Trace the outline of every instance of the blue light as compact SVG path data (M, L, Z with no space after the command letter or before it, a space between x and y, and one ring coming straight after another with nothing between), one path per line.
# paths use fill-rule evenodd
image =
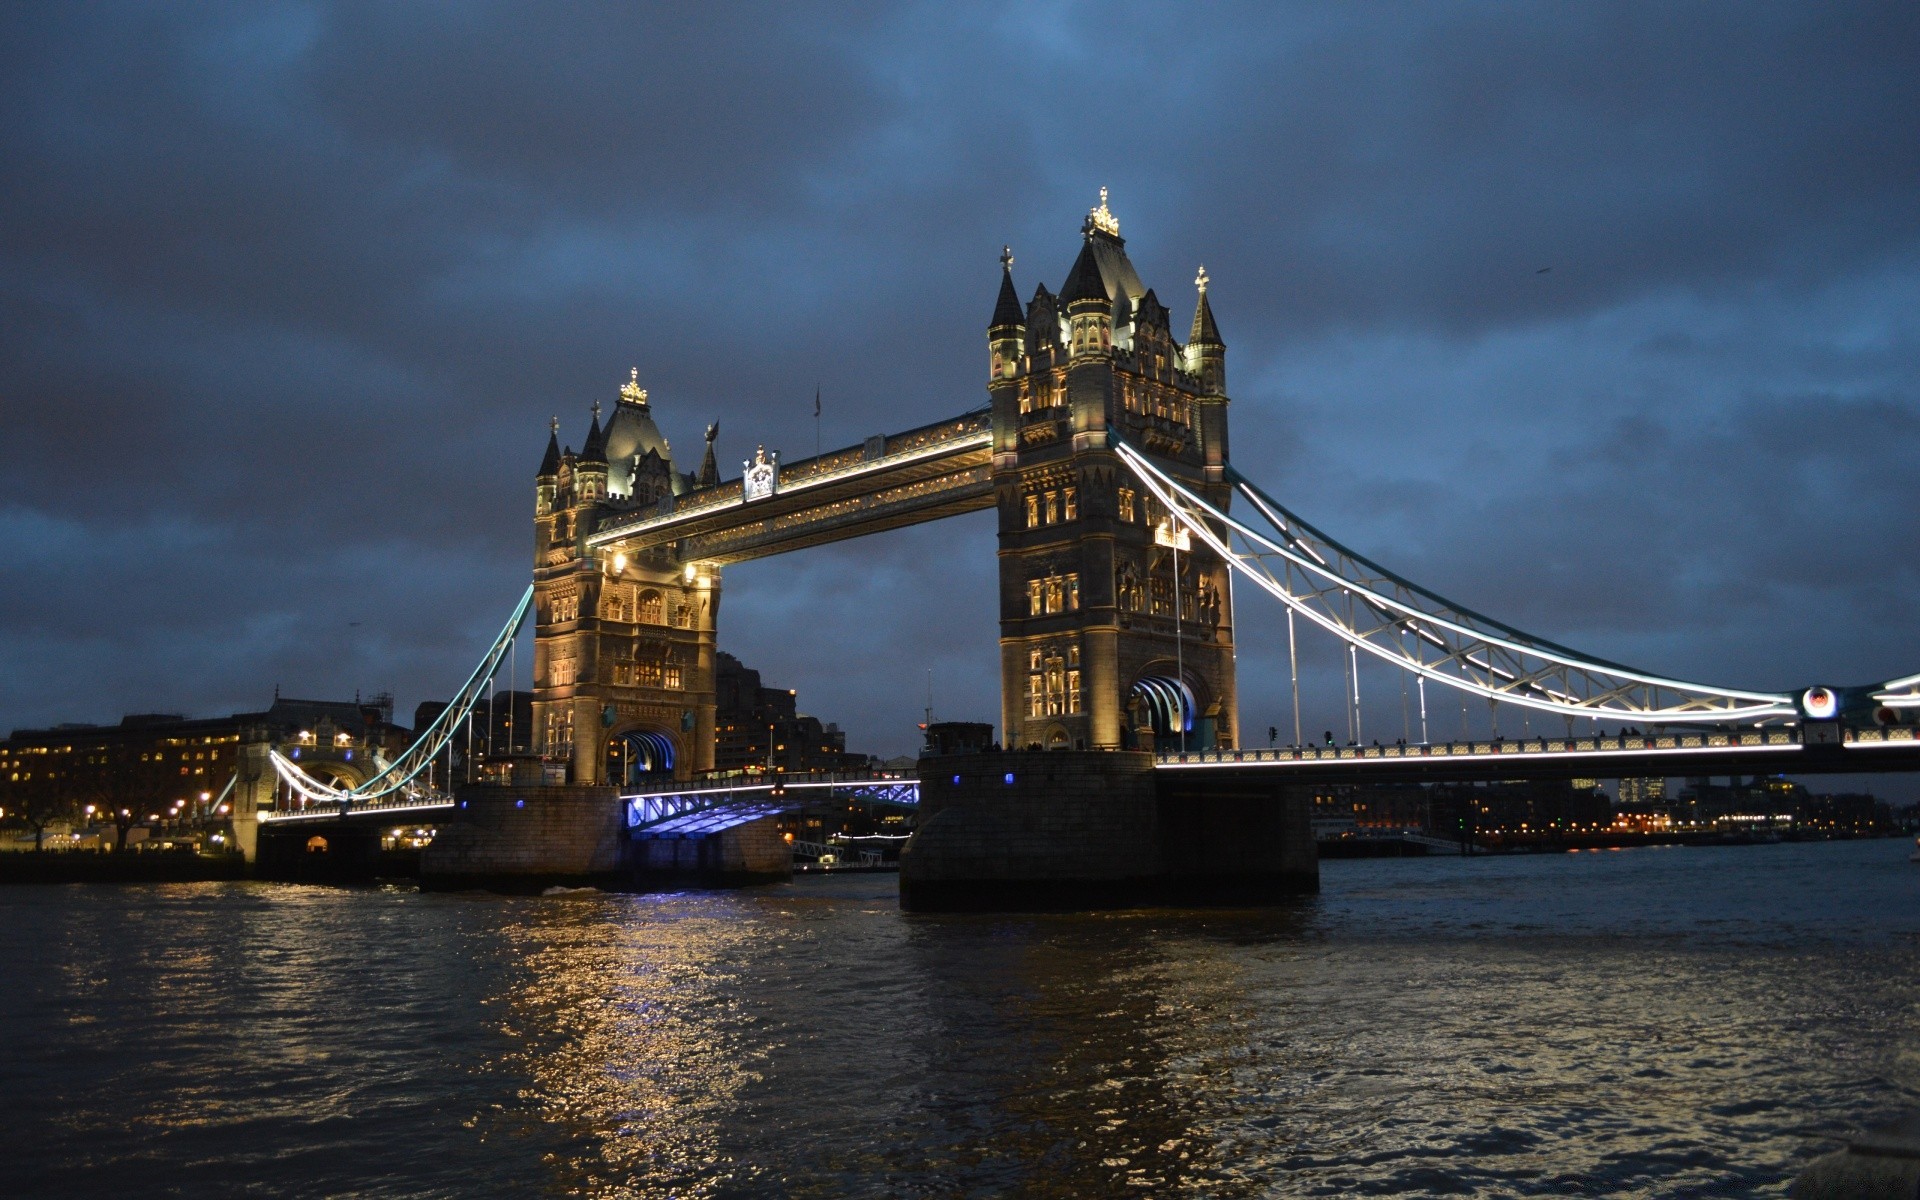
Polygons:
M953 785L958 786L961 782L961 776L957 774L951 777Z
M468 808L468 802L462 799L457 806L463 809Z
M516 808L525 808L525 802L523 798L515 801Z
M1015 776L1013 772L1009 772L1004 775L1004 780L1005 784L1010 785L1014 784L1015 780Z

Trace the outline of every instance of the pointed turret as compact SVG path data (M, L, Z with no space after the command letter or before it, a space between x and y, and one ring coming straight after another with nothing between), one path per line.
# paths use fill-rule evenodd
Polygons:
M1225 347L1213 316L1207 294L1209 280L1203 265L1195 280L1198 297L1189 339L1186 347L1187 369L1201 379L1203 392L1210 395L1225 395L1224 367Z
M605 439L599 420L600 406L597 401L593 406L590 429L582 449L580 457L583 463L599 463L603 464L607 462Z
M1013 263L1013 255L1010 247L1003 247L1002 259L1003 275L996 305L990 325L990 332L1004 327L1023 326L1025 322L1025 314L1011 277L1011 267Z
M556 476L559 470L561 453L557 437L558 420L557 416L551 420L549 442L539 468L537 477L542 479Z
M988 332L990 347L990 377L996 379L1010 377L1020 370L1025 329L1025 316L1011 277L1013 254L1010 246L1004 247L1000 259L1003 273L996 306Z
M1104 306L1110 302L1089 235L1069 274L1058 298L1071 314L1075 302L1097 301Z
M715 446L719 426L717 422L707 427L704 457L696 481L698 487L705 488L718 486L720 482L720 474L716 459Z

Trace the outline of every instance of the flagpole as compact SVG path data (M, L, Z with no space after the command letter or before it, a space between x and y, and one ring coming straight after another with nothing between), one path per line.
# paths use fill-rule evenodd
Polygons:
M816 435L816 459L821 455L821 403L820 388L817 383L816 390L815 407Z

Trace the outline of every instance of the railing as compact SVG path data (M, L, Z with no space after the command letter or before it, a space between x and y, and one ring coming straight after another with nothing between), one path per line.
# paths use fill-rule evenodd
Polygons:
M457 803L451 794L436 792L424 792L414 796L389 798L372 801L322 801L304 809L282 810L260 810L256 819L264 824L294 821L333 820L366 814L395 814L413 812L439 812L453 809Z
M699 820L701 815L725 810L730 824L784 812L817 800L842 798L898 807L915 807L918 802L918 779L894 773L876 775L809 777L789 780L758 777L762 782L702 787L678 787L621 796L630 833L664 830L687 833L713 832L712 822Z
M1869 750L1880 747L1913 749L1920 740L1920 729L1901 727L1842 730L1835 741L1807 741L1797 729L1765 729L1738 731L1661 732L1657 734L1578 738L1479 739L1423 744L1320 746L1159 753L1155 766L1166 768L1260 765L1283 766L1351 760L1358 766L1370 761L1420 759L1490 760L1526 756L1603 758L1630 755L1700 755L1735 750L1793 753L1809 745L1837 744L1847 749Z

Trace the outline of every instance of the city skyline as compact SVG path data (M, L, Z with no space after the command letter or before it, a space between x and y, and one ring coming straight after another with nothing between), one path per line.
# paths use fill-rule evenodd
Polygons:
M635 365L683 472L716 419L724 464L763 444L803 458L819 435L830 449L985 403L986 325L1005 242L1022 292L1062 286L1081 216L1106 185L1144 278L1186 280L1203 261L1233 361L1234 461L1331 533L1438 591L1582 650L1685 677L1750 687L1861 683L1915 670L1920 497L1916 271L1913 15L1897 10L1698 10L1696 36L1645 36L1643 14L1465 10L1319 18L1125 13L1119 40L1095 16L1047 11L990 21L915 9L834 29L778 14L736 28L554 24L480 10L438 27L415 14L274 8L125 18L21 12L9 39L4 305L15 333L0 358L8 416L0 654L17 687L0 696L0 727L111 720L126 710L245 710L277 682L298 695L393 690L404 709L450 692L526 580L526 504L550 413L573 444ZM997 710L991 526L980 515L728 569L721 646L803 690L862 747L887 755L912 744L931 667L939 716L989 720ZM1288 725L1283 661L1240 635L1245 728ZM1332 654L1320 666L1310 732L1339 718ZM730 61L768 64L758 79L703 82L722 46ZM1114 106L1105 56L1123 61L1139 102ZM942 31L975 53L934 55Z

